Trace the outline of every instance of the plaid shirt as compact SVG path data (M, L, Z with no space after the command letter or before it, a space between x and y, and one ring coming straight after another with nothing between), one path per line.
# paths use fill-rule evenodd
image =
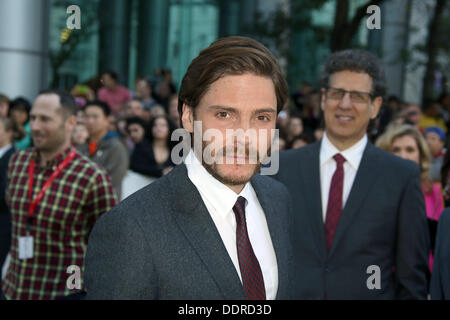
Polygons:
M11 259L8 270L2 285L5 296L9 299L52 299L70 294L71 290L67 288L66 282L73 273L67 273L67 268L71 265L79 266L82 274L88 237L94 224L101 214L109 210L116 204L116 200L109 177L96 165L85 157L76 152L74 158L53 181L34 211L30 232L34 242L33 259L19 260L18 245L19 236L26 236L28 211L31 201L28 195L28 172L31 158L35 160L33 195L34 199L57 166L71 152L69 148L42 167L39 166L39 155L35 149L30 149L16 153L11 159L8 172L9 182L7 189L7 202L11 210L12 224L12 234Z

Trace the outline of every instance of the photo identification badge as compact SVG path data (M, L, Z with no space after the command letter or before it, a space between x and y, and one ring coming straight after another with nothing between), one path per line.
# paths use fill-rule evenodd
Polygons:
M24 260L28 259L33 258L33 237L29 235L25 236L19 237L19 259Z

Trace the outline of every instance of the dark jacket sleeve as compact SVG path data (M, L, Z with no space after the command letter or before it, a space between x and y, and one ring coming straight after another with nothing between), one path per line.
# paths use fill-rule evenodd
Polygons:
M445 299L450 300L450 259L450 238L449 234L450 228L450 207L444 211L439 221L437 233L432 275L431 279L430 290L431 299L436 300L443 300Z
M429 232L426 217L425 204L420 182L420 174L418 166L415 166L416 169L410 177L405 188L399 210L397 230L396 265L396 299L426 299L428 290L427 280L428 266L428 257L430 250L430 243Z
M102 216L95 225L90 235L85 263L85 285L87 293L86 299L120 300L157 299L157 278L152 261L151 251L145 238L145 232L136 220L134 215L128 213L134 209L127 207L116 207L111 211Z
M0 215L10 216L9 215L9 209L7 205L5 197L6 193L6 189L8 184L8 168L9 162L12 156L15 152L15 151L14 147L6 152L0 160Z

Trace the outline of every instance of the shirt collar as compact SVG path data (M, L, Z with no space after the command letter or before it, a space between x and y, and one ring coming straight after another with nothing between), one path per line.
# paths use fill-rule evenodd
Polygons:
M72 148L72 146L70 146L53 158L46 163L43 167L44 168L49 168L54 167L58 165L67 157L70 152ZM33 158L35 162L39 167L40 160L40 156L39 152L35 147L32 153L32 160Z
M368 142L367 134L365 135L355 144L346 150L340 151L333 145L327 137L326 132L325 132L322 140L320 154L320 164L321 166L328 161L335 155L339 153L343 156L350 165L356 170L358 169L364 150Z
M239 196L244 196L247 200L247 204L251 194L250 184L249 181L239 195L235 193L235 192L212 176L203 166L194 154L193 150L191 149L184 161L188 172L188 177L198 190L202 196L202 197L206 199L222 217L226 217L233 208Z

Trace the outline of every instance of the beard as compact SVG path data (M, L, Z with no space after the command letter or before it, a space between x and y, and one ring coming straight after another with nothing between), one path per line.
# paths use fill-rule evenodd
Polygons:
M219 159L227 154L226 146L224 147L217 152L214 157L216 160L211 163L206 163L203 156L202 158L202 164L207 171L216 179L222 183L226 185L230 185L234 186L239 185L243 185L250 181L253 176L259 171L262 165L259 153L254 151L250 152L250 149L247 145L245 148L245 152L246 164L226 164L226 162L219 162L221 165L217 163ZM221 172L220 165L225 166L229 166L238 165L242 167L244 166L248 168L247 172L244 172L240 174L232 175L227 175ZM251 164L247 163L247 160L250 160L250 155L256 155L256 164ZM208 145L207 141L202 141L202 150L204 150ZM236 146L233 154L241 156L241 154L237 152L238 150ZM270 156L271 150L270 145L266 153ZM251 170L251 165L253 167Z
M36 132L31 132L31 136L33 141L34 146L38 151L47 152L52 152L59 149L63 145L66 140L66 133L62 126L58 131L53 134L48 134ZM44 141L38 141L42 139Z

